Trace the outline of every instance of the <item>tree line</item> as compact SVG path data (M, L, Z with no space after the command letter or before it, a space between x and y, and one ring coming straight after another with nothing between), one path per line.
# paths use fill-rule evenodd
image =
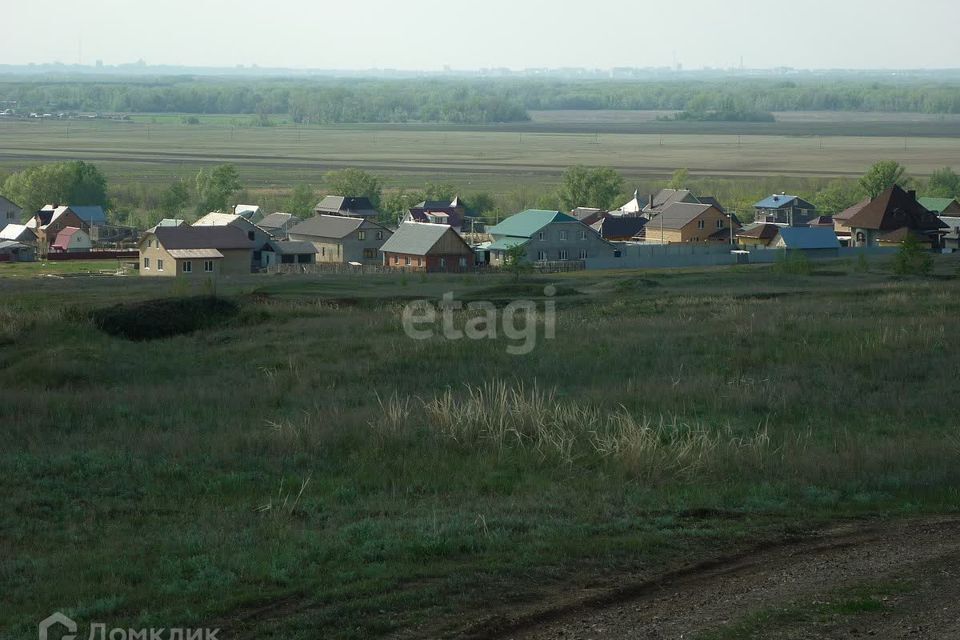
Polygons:
M20 111L218 114L249 114L261 116L281 115L303 124L432 122L466 124L526 121L531 110L661 110L685 112L687 118L760 119L775 111L871 111L943 114L960 113L960 82L899 81L882 82L848 79L787 81L733 78L722 81L584 81L435 79L431 80L315 79L299 81L258 79L239 81L187 78L111 81L0 81L0 100L17 102Z

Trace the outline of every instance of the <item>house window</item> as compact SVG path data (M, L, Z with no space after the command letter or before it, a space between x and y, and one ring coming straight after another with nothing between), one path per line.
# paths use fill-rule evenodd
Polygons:
M716 222L716 226L719 230L720 229L724 228L724 223L723 219L718 219Z
M541 230L538 234L538 239L542 241L543 240L545 239L545 233L542 231Z
M579 238L580 236L580 240L585 240L587 236L586 232L582 230L580 232Z
M192 273L192 261L184 261L182 264L182 272L185 273Z
M538 261L544 261L547 259L546 252L541 250L542 251L538 251L537 258Z
M406 258L405 256L405 266L410 266L411 264L411 259L408 255Z
M157 270L160 271L164 271L164 263L163 259L158 259L157 262Z
M702 220L698 220L697 227L699 229L704 229L705 227L705 221L701 219Z
M377 231L376 234L376 239L378 240L382 240L383 238L383 232L381 231Z
M568 232L565 230L563 230L559 232L559 238L562 242L568 239Z
M459 266L464 269L467 265L467 261L466 257L460 257L459 260Z
M559 250L558 255L558 259L561 260L566 260L568 259L568 255L566 250Z
M358 239L358 240L362 241L365 240L366 234L367 233L363 230L359 230L357 235Z
M586 249L580 249L579 254L579 259L583 260L587 258L588 257L588 253Z
M204 261L204 272L208 273L212 273L214 270L214 261L212 260L208 260Z
M145 256L144 261L144 267L145 271L150 269L150 258Z
M367 259L372 258L376 258L377 250L373 248L365 248L363 251L363 257Z
M417 260L416 266L419 267L423 266L422 262L422 258L418 257Z
M324 257L325 257L325 247L321 247L321 256Z
M252 231L248 231L248 238L250 241L254 241L255 239L255 232L251 230Z

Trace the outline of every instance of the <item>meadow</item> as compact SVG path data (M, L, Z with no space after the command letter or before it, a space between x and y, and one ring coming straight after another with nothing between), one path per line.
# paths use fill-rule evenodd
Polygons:
M110 627L221 626L228 638L294 638L441 637L481 628L518 609L578 588L597 587L809 530L828 521L957 512L957 423L952 399L960 372L954 337L960 330L960 260L939 255L930 278L897 278L883 261L820 263L806 276L753 267L647 272L584 272L513 280L507 276L254 276L198 286L127 277L37 277L43 267L0 268L0 400L5 445L0 449L0 582L0 637L26 637L53 610ZM403 304L452 292L461 300L544 300L545 285L557 287L557 338L541 340L528 356L508 355L508 340L411 340L400 327ZM238 315L195 333L141 343L107 335L91 321L92 312L112 305L214 292L239 304Z

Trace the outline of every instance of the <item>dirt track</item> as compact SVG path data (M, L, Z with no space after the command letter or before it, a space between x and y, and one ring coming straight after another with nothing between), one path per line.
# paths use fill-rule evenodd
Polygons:
M511 619L490 619L462 631L460 637L536 639L571 638L617 639L621 638L682 639L701 637L754 638L960 638L960 517L940 518L843 526L798 543L778 546L708 563L604 593L568 594L562 601Z

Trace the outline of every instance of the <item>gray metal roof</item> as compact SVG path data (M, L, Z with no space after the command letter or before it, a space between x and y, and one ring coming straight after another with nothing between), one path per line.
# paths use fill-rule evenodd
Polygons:
M281 255L317 254L317 249L312 243L304 241L272 241L268 243L270 249Z
M382 252L416 255L426 255L434 247L444 234L448 232L456 234L452 227L442 224L411 222L406 222L401 224L397 230L381 247ZM464 242L465 247L470 247Z
M275 212L264 217L257 225L266 229L279 229L290 223L295 217L291 214L287 213Z
M323 238L343 238L359 228L364 222L364 218L328 215L317 215L296 225L289 230L290 235L299 235Z
M648 224L648 228L654 230L662 227L666 229L681 229L709 209L713 205L678 202L669 205L665 208L657 215L652 218Z
M176 227L156 227L153 233L164 249L252 249L253 243L247 236L246 232L236 226L189 226L185 225Z
M328 195L319 202L315 208L316 213L330 213L344 215L352 215L366 217L377 216L378 212L374 208L369 199L365 197L354 197L332 196Z

